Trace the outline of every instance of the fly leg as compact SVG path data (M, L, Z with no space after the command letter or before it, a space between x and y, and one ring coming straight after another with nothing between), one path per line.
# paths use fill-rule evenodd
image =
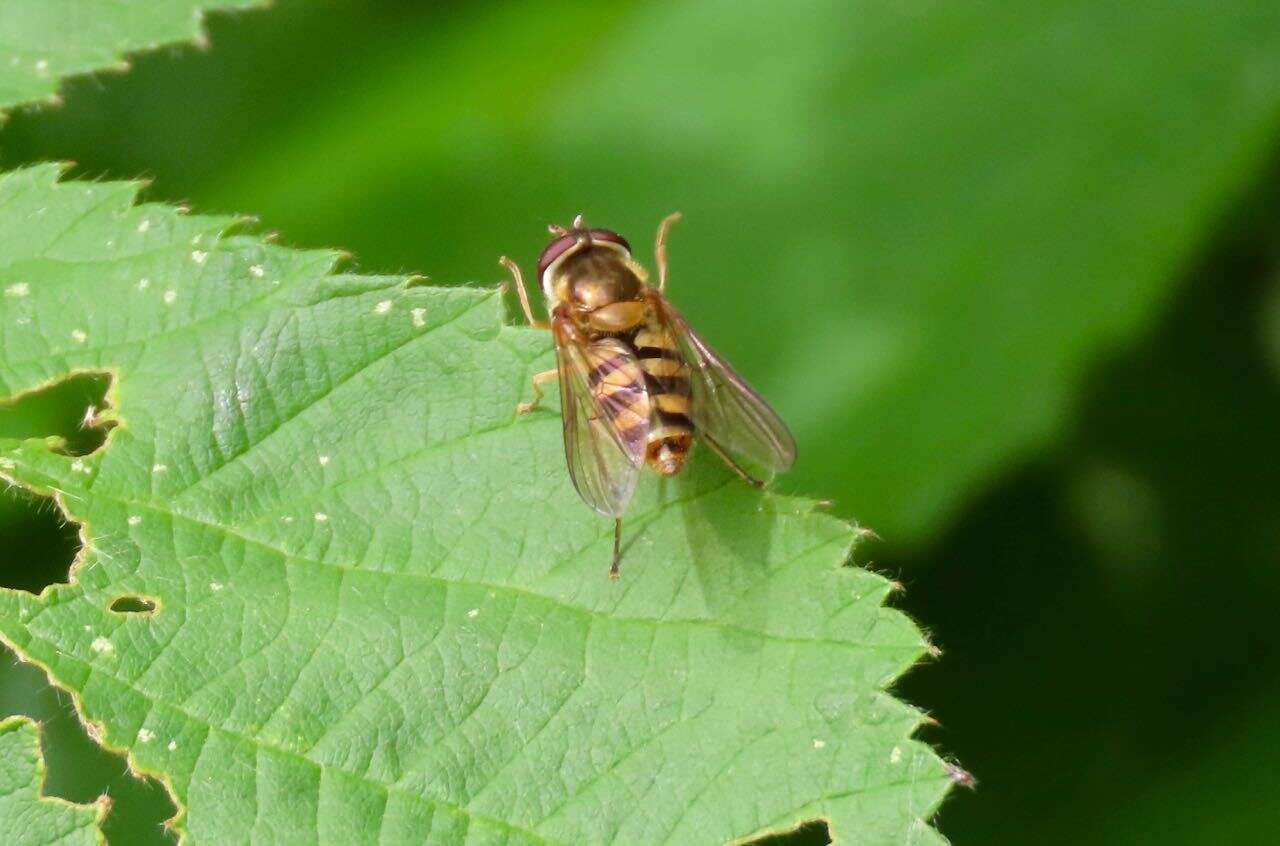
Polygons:
M500 264L510 272L516 285L517 292L523 312L530 326L536 329L547 330L551 328L549 322L536 319L533 315L521 270L517 264L504 255L500 260Z
M622 518L615 518L614 547L613 556L609 576L612 580L618 580L619 574L621 556Z
M550 323L536 319L533 315L521 270L517 264L504 255L499 261L511 274L515 283L522 310L531 328L546 330L551 328ZM534 375L531 380L534 396L532 402L526 403L522 402L517 405L517 413L526 414L537 408L543 398L542 384L558 377L558 370L552 369Z
M672 225L680 220L682 216L680 212L675 212L664 218L659 224L655 247L655 257L658 273L659 283L658 288L661 293L665 290L668 263L667 261L666 244L669 230Z
M531 380L534 396L532 402L522 402L517 405L517 413L526 414L536 409L540 404L544 396L542 384L557 378L559 373L558 369L552 369L535 374Z
M766 482L749 475L718 443L703 434L702 438L717 456L737 475L754 488L762 489L766 486Z

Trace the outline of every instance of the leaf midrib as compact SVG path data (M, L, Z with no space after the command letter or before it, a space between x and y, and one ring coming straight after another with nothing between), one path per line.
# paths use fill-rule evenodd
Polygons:
M593 620L601 619L613 622L652 625L696 626L788 644L829 646L842 649L851 648L893 652L919 652L915 647L899 647L862 641L778 634L752 629L715 619L618 616L573 604L560 598L514 585L441 576L420 572L407 572L358 568L313 558L283 549L263 540L242 534L230 527L169 510L156 504L126 499L115 494L99 492L94 495L112 501L120 505L147 509L175 520L188 522L280 557L285 564L306 564L347 573L375 574L391 578L428 582L434 586L455 586L506 592L553 605ZM669 508L686 504L719 492L734 480L726 480L723 484L697 493L689 497L660 504L657 509L638 515L638 519L656 520ZM832 538L788 557L784 567L828 547L844 547L844 539ZM598 536L587 546L600 542L604 534ZM582 553L578 550L569 559Z
M733 632L773 642L806 645L819 644L838 648L886 649L900 652L913 650L882 645L814 638L800 638L762 632L712 620L616 617L566 603L561 600L514 586L439 577L424 573L401 573L386 571L361 571L337 563L321 561L286 551L265 541L243 535L229 527L181 514L151 503L134 501L99 490L98 495L122 505L146 509L178 521L184 521L222 534L276 555L287 565L305 564L338 570L342 573L365 572L424 580L444 587L459 586L502 591L561 607L586 618L589 624L599 618L620 623L642 623L655 630L659 626L693 626ZM240 740L253 747L272 751L301 761L322 772L328 769L377 788L383 793L423 802L463 815L472 820L526 836L540 843L555 846L559 843L521 826L493 818L440 798L423 796L329 762L317 762L302 751L283 746L264 738L214 724L211 720L195 715L183 706L161 701L134 680L128 680L99 665L71 654L59 652L59 660L69 660L91 672L98 672L129 688L150 703L152 708L170 709L192 723ZM698 493L679 501L664 503L646 516L655 520L668 508L719 492L733 480L727 480L721 485ZM789 557L789 561L800 560L820 549L839 543L838 539L824 542ZM34 632L30 626L35 616L27 621L27 635L52 647L52 642Z

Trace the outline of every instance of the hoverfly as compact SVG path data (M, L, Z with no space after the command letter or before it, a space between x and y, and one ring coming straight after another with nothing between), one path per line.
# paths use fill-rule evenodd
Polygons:
M657 287L650 285L646 270L632 258L629 242L614 231L586 227L580 214L569 228L549 226L553 238L538 261L538 278L548 305L549 322L534 318L520 268L505 255L499 262L512 274L524 313L531 326L553 332L558 367L532 377L533 400L517 406L522 415L537 408L543 397L542 385L554 378L559 380L565 453L571 478L582 499L598 513L615 519L614 548L610 577L618 577L621 552L622 519L645 464L663 477L680 473L697 439L702 441L745 481L758 488L765 484L745 469L742 461L774 473L790 469L795 457L794 439L776 413L690 326L666 298L668 230L681 216L676 212L660 222L656 240Z

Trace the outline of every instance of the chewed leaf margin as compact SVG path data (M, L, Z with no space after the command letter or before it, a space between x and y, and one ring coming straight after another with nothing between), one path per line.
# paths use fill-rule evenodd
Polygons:
M0 756L0 768L6 776L15 776L16 782L26 775L29 779L28 785L14 784L14 790L0 797L0 806L7 804L15 794L23 794L12 800L22 805L14 815L0 815L0 835L7 835L9 843L25 842L24 836L56 837L59 843L73 843L74 834L83 834L82 842L106 843L101 827L111 807L110 799L105 794L90 804L77 804L45 793L46 765L42 749L42 726L27 716L18 715L0 718L0 745L7 753ZM57 830L32 832L31 827L42 823L57 826ZM16 821L24 827L22 831L9 830L8 826ZM25 762L29 762L30 769L23 773Z

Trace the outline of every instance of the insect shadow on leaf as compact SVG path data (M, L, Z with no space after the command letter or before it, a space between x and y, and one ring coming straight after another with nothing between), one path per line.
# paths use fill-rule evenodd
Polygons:
M751 617L738 622L754 630L764 631L768 629L764 606L758 603L744 611L740 603L744 592L767 575L767 565L773 545L774 521L761 519L760 508L769 508L766 498L759 492L740 484L736 475L720 463L716 456L699 451L694 454L689 472L673 480L677 499L688 502L691 507L681 509L683 528L692 556L694 573L709 612L719 615L737 609L735 613Z

